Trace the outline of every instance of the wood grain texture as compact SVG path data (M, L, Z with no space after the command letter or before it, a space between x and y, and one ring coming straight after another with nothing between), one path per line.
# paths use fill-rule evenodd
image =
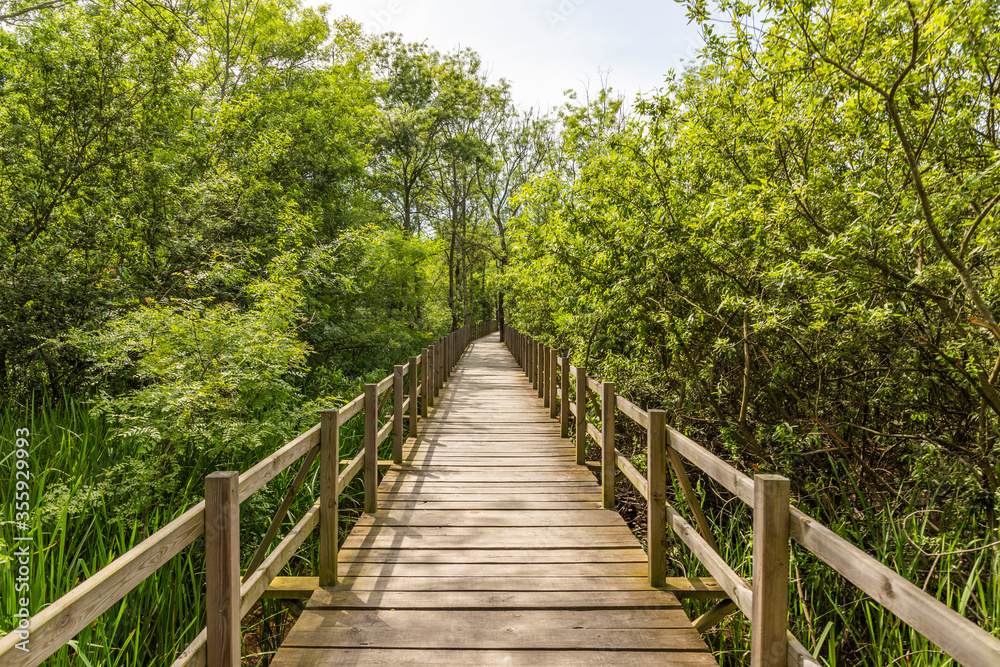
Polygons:
M339 413L335 410L322 411L321 431L319 541L318 574L322 585L336 585L337 579L338 518L339 514L338 498L340 487L338 483L339 471Z
M364 510L367 514L377 511L377 486L378 482L377 451L379 442L378 409L378 396L377 385L369 383L365 385L364 450L365 454L364 477Z
M754 477L755 493L755 504L753 516L753 594L751 624L751 667L783 667L787 656L787 642L789 575L789 515L790 481L778 475L758 475Z
M647 555L618 513L601 508L601 488L587 468L577 464L576 444L561 437L561 426L495 334L463 348L463 338L454 338L457 363L418 436L405 440L401 463L387 470L378 488L378 512L362 516L340 547L339 584L314 590L305 610L272 662L275 666L329 664L482 664L509 659L521 664L645 664L714 664L702 640L679 605L678 596L718 599L726 593L712 580L671 580L658 589L649 586ZM522 341L541 388L552 386L557 366L553 355L531 341ZM302 595L310 591L311 581L279 581L268 595Z
M648 486L647 505L647 529L648 573L650 585L655 587L664 584L666 573L666 517L665 513L666 495L666 413L661 410L651 410L648 414L647 445L647 482Z
M207 633L207 661L214 667L239 667L241 656L239 509L239 473L234 471L212 473L205 478L205 532L206 598Z
M615 471L616 467L615 426L615 382L603 382L601 386L601 402L602 424L600 441L602 450L601 482L604 507L612 510L615 506Z

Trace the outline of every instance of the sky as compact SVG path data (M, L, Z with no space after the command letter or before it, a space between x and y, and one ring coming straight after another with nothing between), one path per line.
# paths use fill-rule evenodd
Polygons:
M522 106L546 110L563 104L565 89L598 91L603 72L612 88L630 97L659 88L670 68L680 69L684 63L693 61L701 42L697 27L687 23L684 7L673 0L324 0L330 7L330 17L350 16L372 32L398 32L408 41L425 41L442 52L468 47L480 54L493 79L505 78L511 83L514 100Z

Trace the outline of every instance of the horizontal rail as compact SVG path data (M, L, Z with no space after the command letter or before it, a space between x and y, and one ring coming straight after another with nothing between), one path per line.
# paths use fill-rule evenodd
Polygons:
M300 520L254 572L241 584L240 599L240 616L245 617L252 607L263 595L269 585L277 576L315 528L319 520L319 503L317 502ZM203 628L193 641L177 658L170 667L205 667L207 663L207 629Z
M593 424L588 421L587 424L587 432L594 441L599 445L603 445L603 436L600 430Z
M643 476L632 464L627 458L622 455L620 451L615 450L616 466L637 489L644 499L648 499L648 482Z
M338 423L342 424L362 411L364 407L364 395L362 394L343 406L338 411Z
M377 394L381 394L387 390L392 387L394 379L393 375L390 375L385 378L377 383L376 389Z
M40 664L171 559L205 533L205 502L201 501L183 514L101 569L31 618L31 651L26 653L15 648L18 638L14 632L0 639L0 654L6 667L33 667ZM299 436L240 476L240 502L245 500L303 456L320 441L318 424Z
M635 422L644 428L649 428L649 420L648 413L640 408L635 404L619 395L616 395L615 402L616 408Z
M339 474L338 478L337 493L339 496L347 486L363 468L364 464L364 458L365 454L363 448L348 464Z
M383 443L392 431L394 424L394 417L389 419L383 427L377 432L376 437L376 447Z

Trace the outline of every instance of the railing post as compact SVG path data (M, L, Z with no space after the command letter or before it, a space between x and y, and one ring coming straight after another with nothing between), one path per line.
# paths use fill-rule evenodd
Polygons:
M418 395L418 365L416 356L409 357L409 370L408 379L409 389L408 393L410 401L409 406L409 433L414 438L418 437L418 426L419 416L418 404L419 400Z
M338 582L338 530L339 490L338 486L339 468L339 410L323 410L321 414L320 448L320 487L319 554L318 573L320 586L335 586Z
M394 366L393 391L393 462L398 465L402 463L403 425L403 417L404 383L403 378L406 368L403 364Z
M576 399L576 432L575 436L577 465L586 465L585 455L586 451L587 425L587 382L586 369L581 367L577 367L575 377Z
M205 478L205 543L207 607L207 662L214 667L239 667L241 659L240 571L239 522L239 472L214 472Z
M539 389L539 394L543 401L543 407L550 407L550 382L549 355L549 349L546 345L541 347L541 364L542 368L541 377L541 381Z
M548 376L549 410L549 414L550 418L556 418L558 411L558 399L556 378L558 366L557 361L558 359L556 350L550 348L549 353L548 365L549 371Z
M531 377L532 389L538 389L538 344L533 340L529 343L530 351L530 355Z
M569 408L570 404L569 399L569 367L570 365L568 357L563 357L559 359L561 371L560 376L561 397L560 404L560 416L561 438L569 438Z
M602 460L601 475L603 508L614 509L615 505L615 477L616 469L615 446L615 382L603 382L601 386L602 418Z
M751 667L780 667L786 664L789 575L789 513L790 481L778 475L755 475L754 480L753 538L753 565L751 633Z
M528 338L526 335L522 341L523 361L522 368L529 382L531 381L530 356Z
M544 398L545 378L545 359L546 355L545 350L545 346L540 343L537 346L536 364L537 374L537 382L535 386L539 398Z
M650 585L656 587L665 585L666 580L666 414L663 410L650 410L648 414L647 445L647 480L648 488L647 523L648 576Z
M431 388L431 383L430 379L431 371L431 353L429 348L422 348L421 355L422 376L421 397L421 416L426 418L428 415L428 411L431 404L433 392Z
M378 458L377 450L378 416L378 395L377 384L369 383L365 385L364 416L364 512L374 514L377 510Z
M445 379L444 372L444 339L442 336L434 346L434 364L435 368L434 377L434 394L436 398L439 394Z

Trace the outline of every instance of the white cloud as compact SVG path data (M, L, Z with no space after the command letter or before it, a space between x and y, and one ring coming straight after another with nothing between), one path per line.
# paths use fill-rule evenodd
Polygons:
M395 31L412 41L426 41L444 52L462 46L478 51L495 78L504 77L511 82L514 96L522 105L546 108L562 104L565 89L581 90L589 79L592 88L597 88L599 71L610 72L610 85L631 97L661 85L668 70L693 59L701 42L695 26L688 25L683 6L669 0L531 0L480 0L476 2L453 0L328 0L332 17L348 15L375 32Z

